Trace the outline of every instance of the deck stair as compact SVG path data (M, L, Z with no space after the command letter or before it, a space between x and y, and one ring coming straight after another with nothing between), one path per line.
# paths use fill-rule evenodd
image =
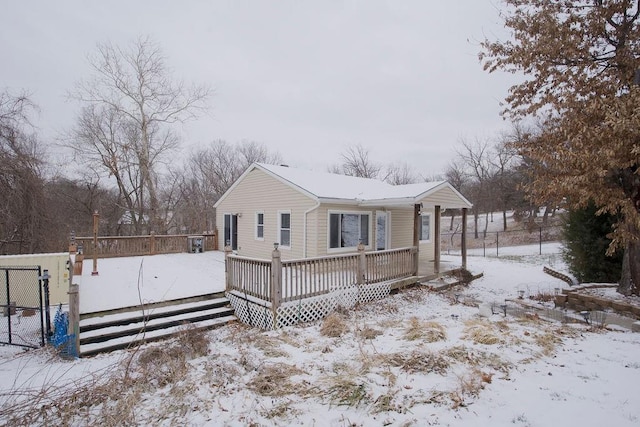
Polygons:
M223 325L236 319L233 309L223 292L150 304L92 313L80 314L80 356L86 356L126 348L136 344L157 340L171 336L183 329L185 324L190 323L194 329L208 329Z

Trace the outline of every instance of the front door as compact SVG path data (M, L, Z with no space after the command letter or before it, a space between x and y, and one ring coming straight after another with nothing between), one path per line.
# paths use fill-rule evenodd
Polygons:
M238 215L232 214L224 214L224 242L225 246L230 246L232 250L237 250L238 246L237 237Z
M385 211L376 211L376 250L384 250L389 248L388 244L389 238L389 213Z

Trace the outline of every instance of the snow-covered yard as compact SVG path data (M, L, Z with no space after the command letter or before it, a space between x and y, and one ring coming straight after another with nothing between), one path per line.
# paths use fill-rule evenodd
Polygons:
M531 294L552 292L564 283L542 273L543 264L562 271L564 266L558 254L515 256L500 259L469 257L469 268L474 272L483 271L485 276L464 289L435 294L422 287L405 290L386 299L368 304L326 320L265 332L235 323L208 332L201 337L185 332L181 338L85 359L64 362L45 349L27 352L11 347L0 347L0 423L24 424L117 425L204 425L405 426L442 425L547 426L577 425L586 426L634 426L640 424L640 407L633 402L640 379L639 334L624 331L592 329L585 324L563 324L544 321L534 317L515 318L498 314L481 319L478 308L464 303L472 300L490 302L516 297L519 289ZM154 267L145 257L141 296L153 300L191 286L192 275L168 280L176 285L162 290L152 284L193 260L207 265L189 265L190 270L214 269L214 260L193 254L171 267L167 260ZM98 267L103 281L114 269L124 271L115 260L103 260ZM104 283L103 299L122 298L117 284ZM132 286L137 298L137 281Z
M185 253L121 258L98 259L98 275L91 276L93 267L91 259L85 259L80 286L80 313L86 313L186 297L224 291L224 253L219 250L194 254Z

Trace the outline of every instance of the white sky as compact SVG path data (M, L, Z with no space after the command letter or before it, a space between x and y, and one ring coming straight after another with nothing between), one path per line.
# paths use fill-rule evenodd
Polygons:
M0 88L27 89L42 110L36 121L42 138L51 141L72 125L79 106L66 100L66 93L79 80L89 76L86 58L99 42L111 41L121 45L147 34L160 44L176 76L186 81L209 84L214 90L209 114L183 127L183 149L220 138L232 142L248 139L260 142L279 152L288 165L321 170L338 161L341 152L358 143L371 150L373 160L382 163L406 161L425 177L442 172L455 154L454 147L460 138L487 138L508 125L499 117L500 103L515 80L511 75L485 73L478 60L479 42L485 35L494 38L504 33L498 15L499 0L413 1L216 1L6 1L0 15Z

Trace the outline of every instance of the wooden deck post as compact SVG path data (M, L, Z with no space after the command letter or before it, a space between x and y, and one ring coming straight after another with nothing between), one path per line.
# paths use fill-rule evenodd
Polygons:
M70 283L68 292L69 300L69 321L67 334L73 334L74 340L74 356L80 356L79 323L80 318L79 307L79 285L76 283Z
M440 248L441 244L440 240L441 218L441 207L437 204L434 209L435 210L434 215L434 270L435 274L440 274L440 261L441 257Z
M98 237L99 215L97 209L93 214L93 269L91 275L94 276L98 275L97 263L98 241Z
M462 208L462 222L461 245L462 268L467 269L467 208Z
M232 248L228 245L224 247L225 261L225 289L227 293L231 290L232 282L232 273L229 265L229 261L228 257L232 252Z
M274 328L275 329L277 322L277 310L280 305L282 297L282 267L281 254L278 248L278 244L274 242L274 249L272 253L270 292L273 316Z
M366 263L365 246L361 241L357 246L358 256L357 279L357 285L361 285L366 283L366 271L367 267Z

